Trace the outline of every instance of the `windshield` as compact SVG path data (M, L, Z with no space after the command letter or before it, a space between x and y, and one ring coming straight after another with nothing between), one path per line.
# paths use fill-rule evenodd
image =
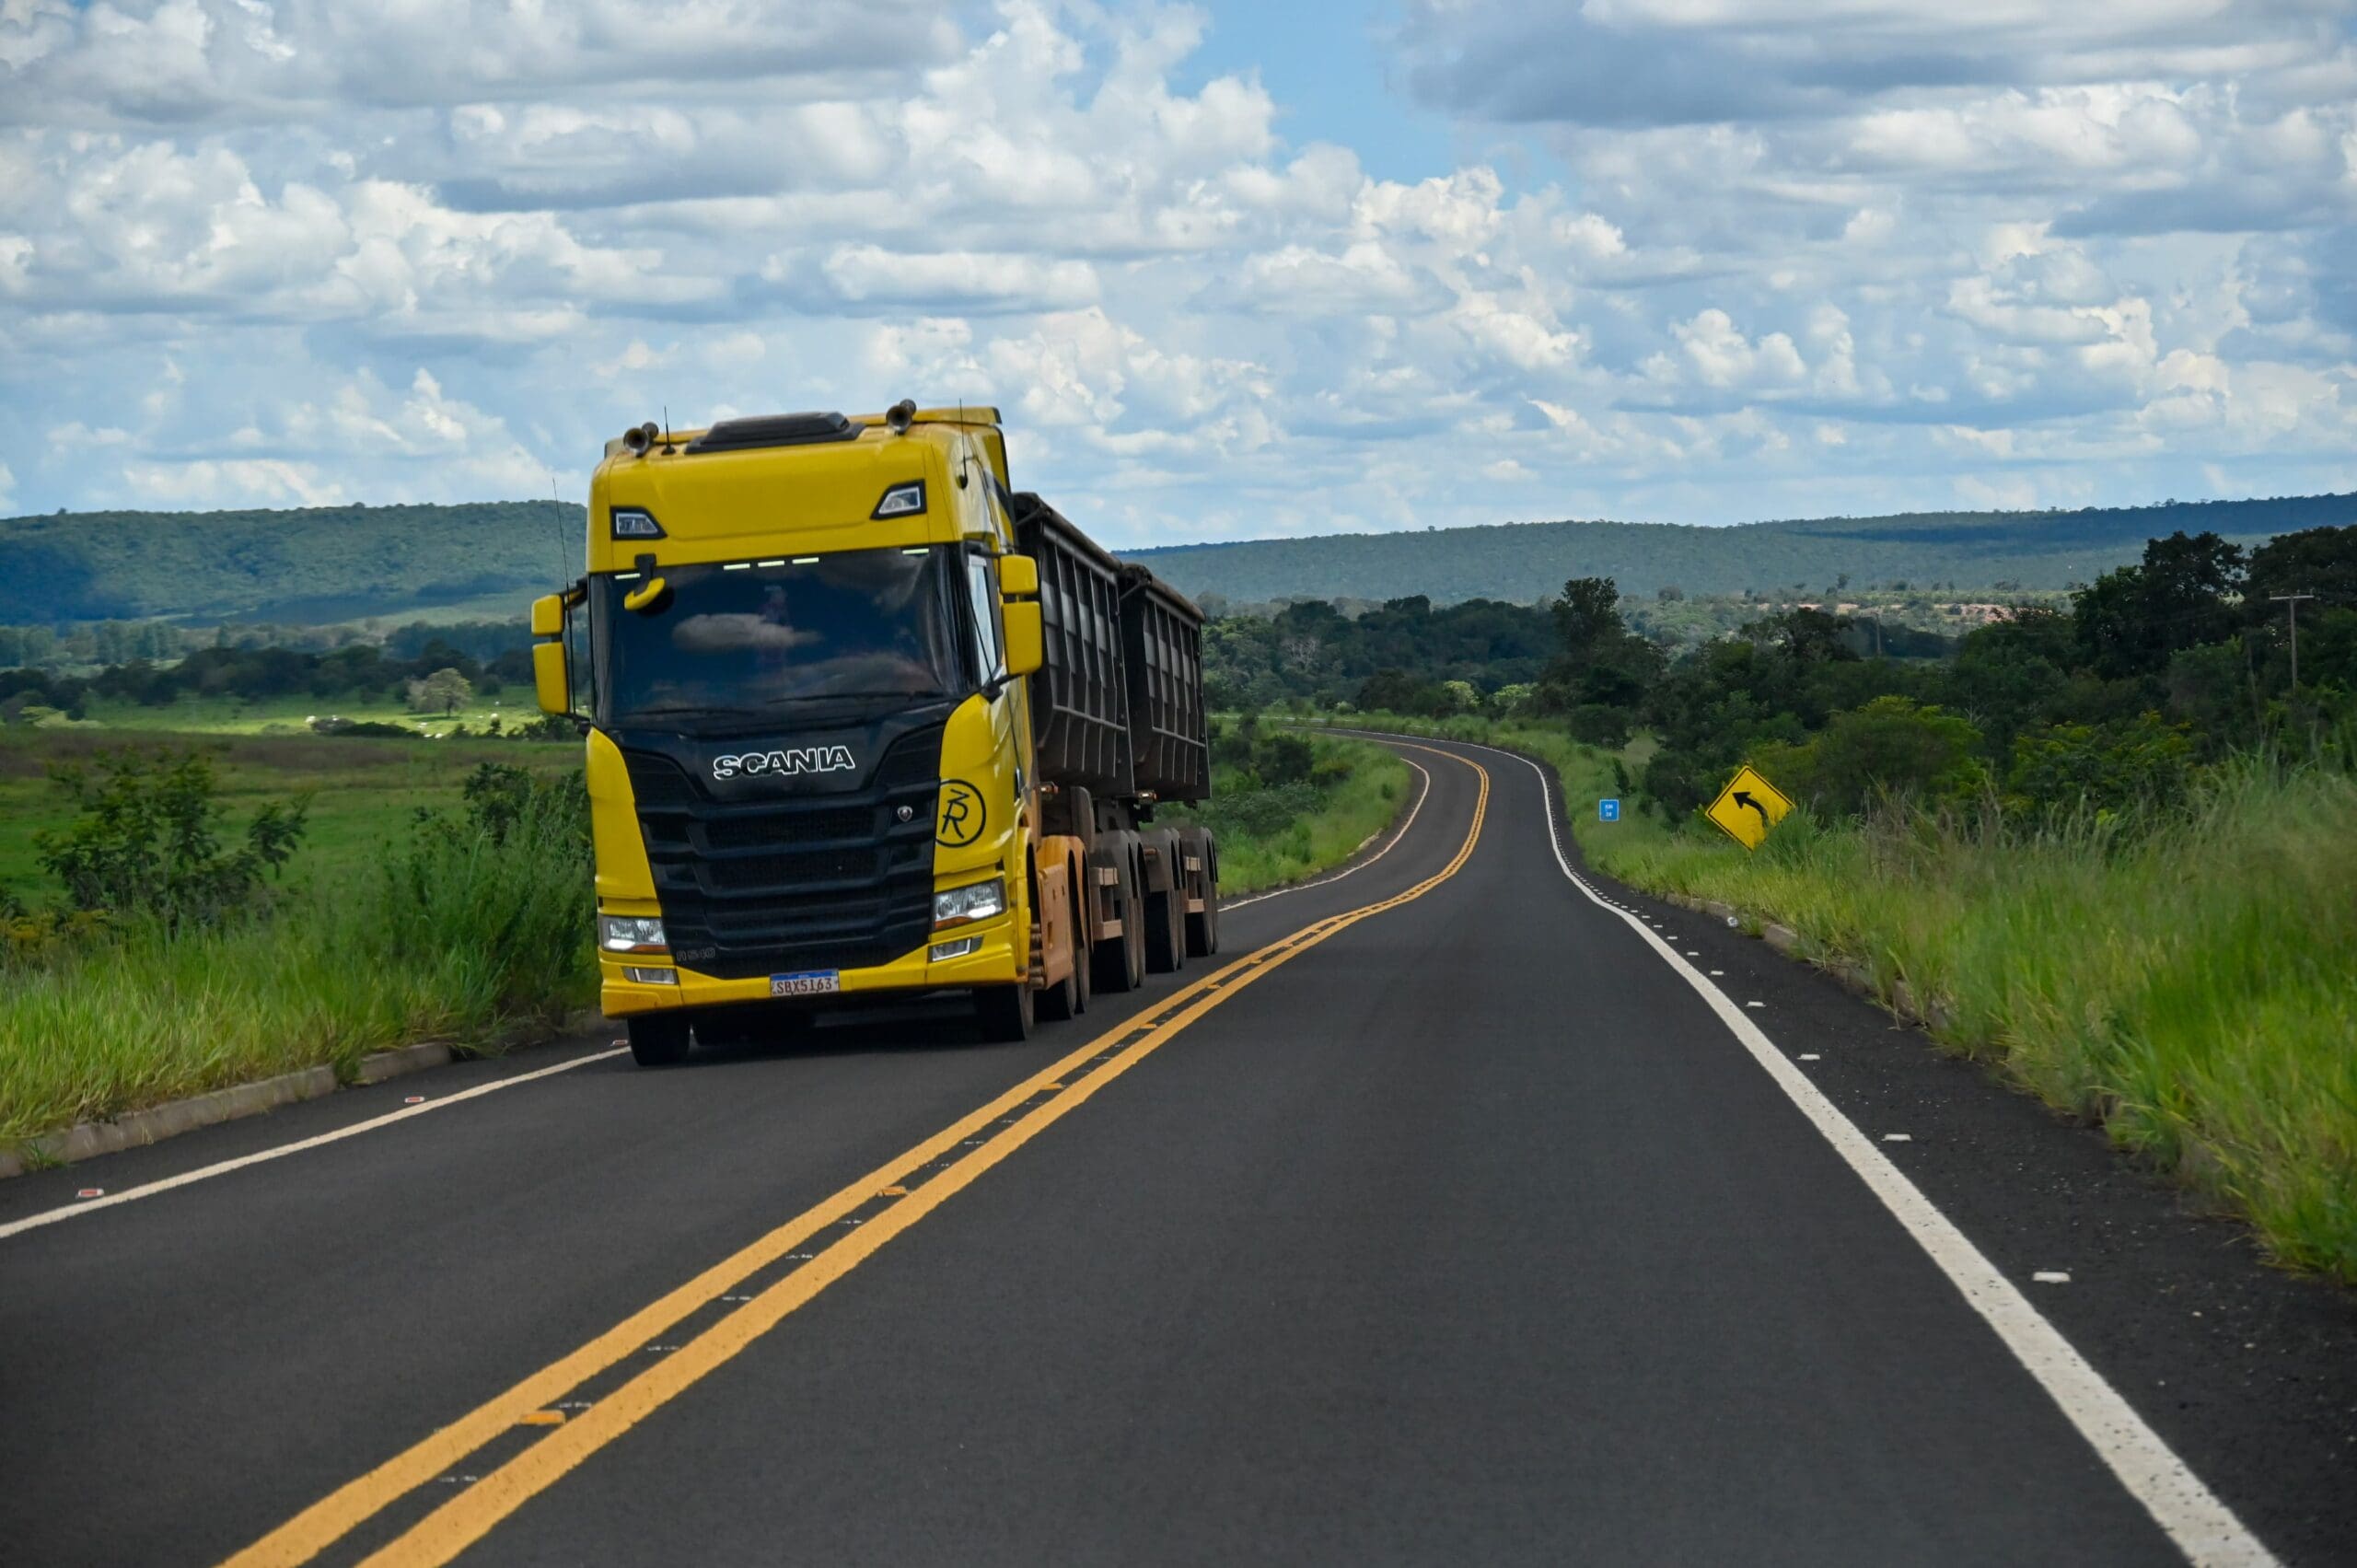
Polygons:
M593 579L591 614L597 641L602 719L615 725L756 717L830 701L907 701L950 696L970 684L967 633L954 592L962 593L954 552L937 549L841 552L821 557L660 568L663 591L635 610L624 599L650 580L632 574Z

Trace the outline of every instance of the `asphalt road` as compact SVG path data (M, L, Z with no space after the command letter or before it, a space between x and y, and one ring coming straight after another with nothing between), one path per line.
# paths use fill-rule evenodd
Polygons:
M30 1563L382 1562L1571 1562L1688 1563L2334 1562L2357 1557L2357 1319L2344 1293L2262 1272L2229 1227L2189 1216L2111 1156L1756 943L1571 878L1555 856L1540 776L1496 752L1412 750L1432 787L1399 841L1345 877L1230 911L1221 956L1005 1048L944 1011L830 1026L793 1049L702 1051L682 1070L643 1074L599 1040L415 1076L0 1187L0 1560ZM122 1193L332 1132L365 1131L99 1209L76 1192Z

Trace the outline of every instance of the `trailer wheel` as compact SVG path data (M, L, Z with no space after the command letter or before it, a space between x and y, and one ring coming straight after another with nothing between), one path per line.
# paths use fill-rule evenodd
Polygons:
M1013 983L977 988L975 993L976 1011L985 1039L993 1043L1019 1043L1030 1038L1035 1019L1035 993L1027 981L1018 981Z
M691 1045L689 1019L674 1012L635 1016L628 1019L626 1026L630 1048L635 1063L642 1067L653 1068L677 1065L688 1056Z
M1201 912L1189 914L1186 919L1188 950L1192 957L1211 957L1219 951L1218 929L1219 911L1218 889L1214 878L1207 878L1202 900L1203 908Z
M1157 973L1176 972L1183 968L1187 950L1183 886L1175 880L1170 890L1157 894L1148 893L1146 928L1149 969Z
M1143 982L1144 972L1144 933L1141 892L1133 863L1125 857L1117 862L1114 890L1124 929L1120 938L1096 944L1093 949L1094 990L1116 994L1134 990Z

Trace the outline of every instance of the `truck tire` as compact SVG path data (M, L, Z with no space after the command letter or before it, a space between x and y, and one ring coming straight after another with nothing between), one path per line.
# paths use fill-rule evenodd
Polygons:
M1075 890L1071 899L1071 927L1074 948L1072 970L1062 983L1041 993L1039 999L1039 1015L1053 1022L1069 1019L1084 1014L1091 998L1090 980L1094 955L1079 935L1086 929L1081 921L1080 898Z
M974 993L977 1014L985 1040L993 1043L1019 1043L1030 1038L1035 1019L1035 993L1027 981L1019 981L1013 983L977 988Z
M1143 983L1145 969L1144 903L1133 861L1124 857L1117 863L1116 900L1125 930L1120 937L1094 945L1094 990L1110 993L1129 993Z
M642 1067L654 1068L678 1065L688 1056L691 1043L689 1019L676 1012L638 1015L628 1019L626 1026L630 1048L635 1063Z
M1147 894L1146 944L1149 969L1157 973L1175 973L1184 968L1187 947L1185 924L1185 897L1183 887L1176 884L1166 892Z
M1218 952L1218 903L1217 859L1215 842L1210 833L1199 828L1190 830L1181 839L1181 854L1191 854L1202 861L1201 881L1203 909L1186 916L1187 948L1190 957L1207 958Z

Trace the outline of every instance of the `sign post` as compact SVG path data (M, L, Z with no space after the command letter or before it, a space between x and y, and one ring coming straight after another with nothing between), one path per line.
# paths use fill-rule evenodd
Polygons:
M1711 820L1749 851L1756 851L1772 827L1792 809L1792 802L1747 763L1740 768L1704 813Z

